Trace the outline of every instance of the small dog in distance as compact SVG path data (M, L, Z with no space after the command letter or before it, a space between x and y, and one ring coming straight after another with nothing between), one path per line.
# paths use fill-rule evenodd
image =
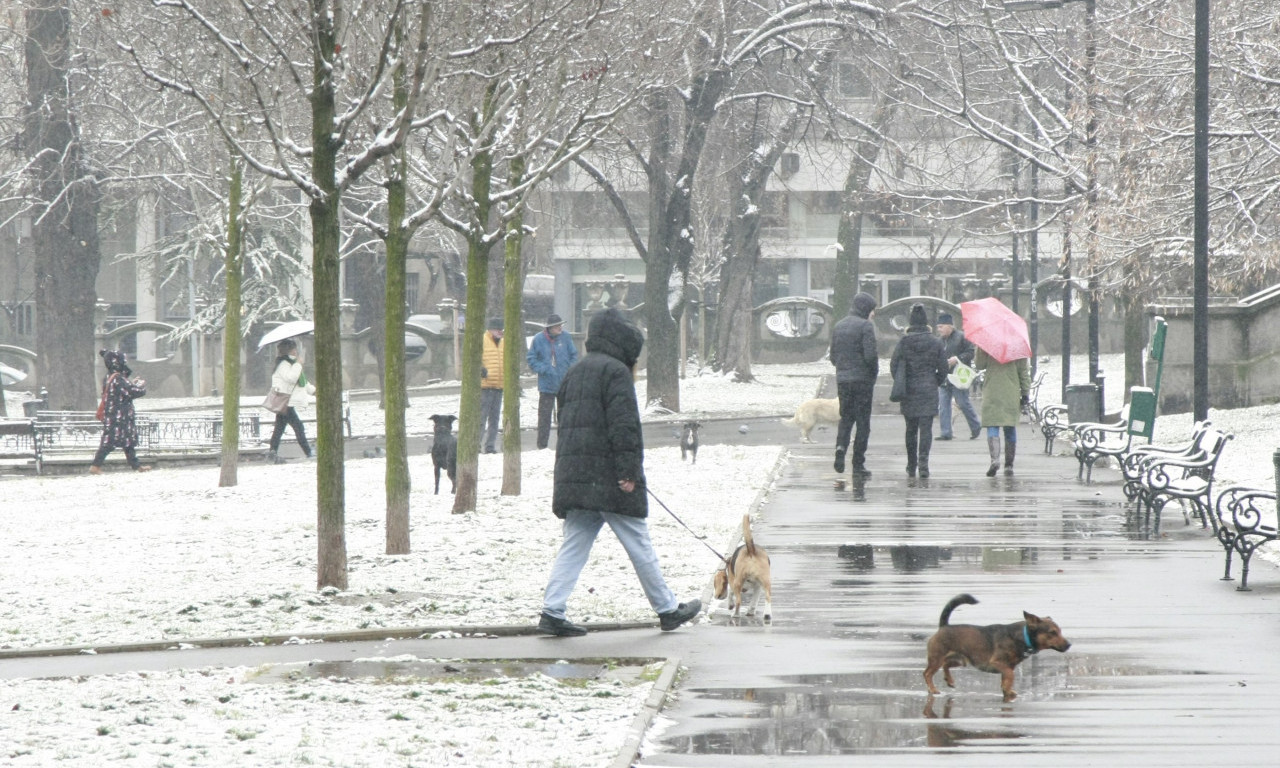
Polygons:
M700 427L700 423L695 421L684 422L680 442L682 461L691 457L691 463L696 464L696 457L699 444L698 431Z
M452 432L452 426L457 417L450 415L436 415L429 416L434 425L433 440L431 453L434 471L435 489L435 494L439 494L441 474L441 470L444 469L451 483L451 493L456 493L457 457L457 441Z
M1043 649L1051 649L1061 652L1067 651L1071 644L1062 634L1058 625L1049 617L1039 617L1024 611L1024 621L1008 624L986 625L949 625L949 618L955 608L963 604L977 604L977 600L969 594L960 594L950 600L941 613L938 630L927 642L927 665L923 674L930 695L939 693L932 680L939 668L943 670L945 682L950 687L955 687L951 668L968 665L985 672L1000 674L1004 701L1011 701L1018 694L1013 690L1014 668L1025 659Z
M811 399L800 404L793 417L783 420L783 423L799 426L801 431L801 442L811 443L810 433L818 424L838 424L840 420L839 399Z
M767 622L772 621L771 592L771 573L770 558L763 548L755 545L752 535L749 516L743 515L743 544L737 547L714 577L714 594L717 599L728 599L728 608L732 609L734 617L738 617L742 606L749 597L751 603L748 609L748 616L754 615L759 601L763 596L765 603L763 619Z

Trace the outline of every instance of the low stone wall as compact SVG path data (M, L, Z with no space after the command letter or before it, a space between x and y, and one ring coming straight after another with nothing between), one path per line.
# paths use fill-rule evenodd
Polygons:
M1210 405L1215 408L1237 408L1280 402L1280 286L1274 286L1244 299L1213 301L1209 308L1208 369ZM1160 409L1163 414L1191 411L1193 403L1193 308L1190 299L1167 301L1148 307L1149 315L1162 317L1168 322L1160 397ZM1148 361L1148 381L1154 380L1155 363Z

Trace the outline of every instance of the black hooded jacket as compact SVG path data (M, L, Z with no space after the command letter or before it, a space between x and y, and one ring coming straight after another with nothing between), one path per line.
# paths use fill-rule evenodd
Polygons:
M876 305L874 298L867 293L860 293L855 296L850 314L836 323L833 329L829 357L836 370L837 383L873 384L879 373L879 360L874 326L869 318Z
M557 394L558 427L553 489L553 513L562 520L571 509L611 512L644 518L648 511L643 463L643 446L640 417L632 372L644 343L642 332L615 309L598 313L590 322L585 347L587 354L567 371ZM630 493L623 492L617 484L622 480L633 480L636 488Z

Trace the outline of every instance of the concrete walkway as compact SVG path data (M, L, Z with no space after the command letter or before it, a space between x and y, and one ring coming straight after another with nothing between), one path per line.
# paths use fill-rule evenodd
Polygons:
M900 416L875 416L868 482L837 487L831 465L831 432L814 433L820 444L800 445L792 428L777 437L793 450L773 493L765 499L754 535L773 557L775 622L769 627L745 618L735 624L719 613L677 633L661 633L654 627L626 628L566 640L529 635L236 648L0 660L0 677L364 657L410 653L433 658L535 659L676 658L688 669L645 738L640 764L658 766L870 766L935 764L946 751L949 765L1255 765L1276 761L1275 724L1280 716L1280 573L1259 561L1247 594L1220 580L1223 558L1221 547L1196 525L1184 526L1176 510L1164 519L1164 538L1146 542L1128 532L1115 470L1097 470L1093 486L1076 482L1074 459L1046 456L1030 427L1024 425L1015 475L985 478L985 440L935 442L929 481L906 478ZM1001 623L1019 620L1023 609L1055 618L1074 645L1066 655L1044 652L1018 667L1015 702L1002 702L997 677L970 669L956 670L957 689L930 700L923 685L924 645L945 602L959 592L972 592L982 603L957 609L952 623Z

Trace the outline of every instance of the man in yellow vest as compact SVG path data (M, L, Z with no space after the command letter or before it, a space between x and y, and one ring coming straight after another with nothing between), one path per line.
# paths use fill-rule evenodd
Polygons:
M491 318L488 322L486 332L482 338L481 379L481 432L484 453L496 453L495 441L501 417L504 375L503 360L503 320L499 318Z

